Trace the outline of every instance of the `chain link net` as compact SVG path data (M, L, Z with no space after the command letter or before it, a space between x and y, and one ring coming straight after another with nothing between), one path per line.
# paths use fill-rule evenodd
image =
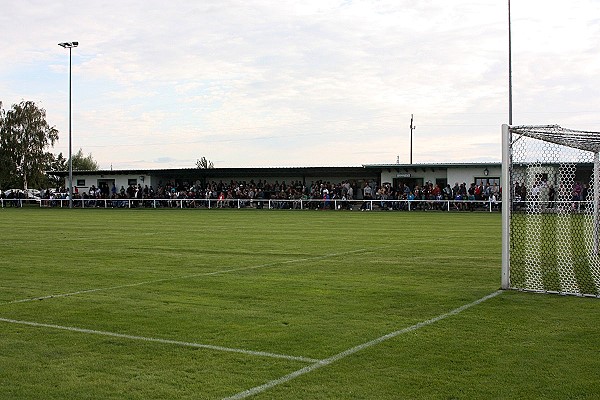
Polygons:
M509 283L511 288L523 290L592 296L600 296L599 217L599 193L595 193L595 183L599 169L600 133L567 130L557 126L529 127L510 127L510 153L512 160L510 167L510 270Z

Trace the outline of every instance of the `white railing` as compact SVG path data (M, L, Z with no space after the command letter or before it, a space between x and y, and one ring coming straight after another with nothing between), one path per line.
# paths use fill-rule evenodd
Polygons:
M203 208L212 209L217 208L240 209L244 208L267 209L291 209L304 210L308 209L347 210L380 210L403 211L425 210L456 211L479 211L500 212L502 201L483 200L347 200L335 199L331 200L315 199L206 199L84 199L73 199L74 208ZM512 205L512 211L526 211L532 208L542 209L546 212L562 210L582 211L592 207L592 202L584 200L529 200L523 201L516 199ZM45 208L69 208L69 199L0 199L0 208L13 207L33 206Z
M244 208L267 209L294 209L298 210L315 209L340 210L361 210L365 211L378 210L403 211L425 210L453 211L484 211L493 212L501 210L501 202L486 200L347 200L335 199L331 200L315 199L209 199L195 199L184 198L180 199L73 199L73 207L78 208L178 208L203 208L212 209L217 208L240 209ZM39 204L39 207L52 207L65 208L69 206L69 199L44 199L38 200L16 199L0 199L0 207L21 207L25 204Z
M1 199L0 197L0 207L4 208L5 207L17 207L19 208L24 206L25 205L35 205L37 206L40 202L40 200L34 199Z

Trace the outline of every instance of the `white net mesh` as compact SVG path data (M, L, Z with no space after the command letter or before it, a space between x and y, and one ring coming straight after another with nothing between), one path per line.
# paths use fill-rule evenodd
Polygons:
M510 203L510 269L509 284L511 288L536 291L583 295L600 296L599 220L599 194L594 191L598 186L600 139L600 133L568 130L557 126L510 126L510 189L505 197Z

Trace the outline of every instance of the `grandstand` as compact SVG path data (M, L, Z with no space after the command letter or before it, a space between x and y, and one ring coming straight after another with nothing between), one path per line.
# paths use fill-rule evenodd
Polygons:
M306 185L316 181L332 182L351 181L358 183L367 182L374 182L378 185L388 183L395 187L406 183L410 187L430 182L444 186L456 183L500 183L501 173L501 162L490 163L375 164L356 167L321 167L223 168L201 169L195 168L177 169L73 171L73 185L86 192L92 185L99 187L105 184L110 187L113 183L117 188L141 184L155 187L168 182L179 184L188 183L227 182L231 181L246 182L254 181L285 182L299 181ZM66 178L67 172L51 171L50 174Z

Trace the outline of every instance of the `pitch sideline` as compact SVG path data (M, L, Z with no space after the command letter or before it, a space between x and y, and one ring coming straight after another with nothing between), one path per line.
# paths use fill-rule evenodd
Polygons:
M54 329L113 337L125 339L175 345L186 347L200 348L219 351L238 353L249 355L283 359L293 361L298 361L308 363L320 362L320 360L299 356L295 356L266 352L212 345L158 338L139 336L106 331L94 330L90 329L73 327L27 321L4 318L0 317L0 322L37 327Z

